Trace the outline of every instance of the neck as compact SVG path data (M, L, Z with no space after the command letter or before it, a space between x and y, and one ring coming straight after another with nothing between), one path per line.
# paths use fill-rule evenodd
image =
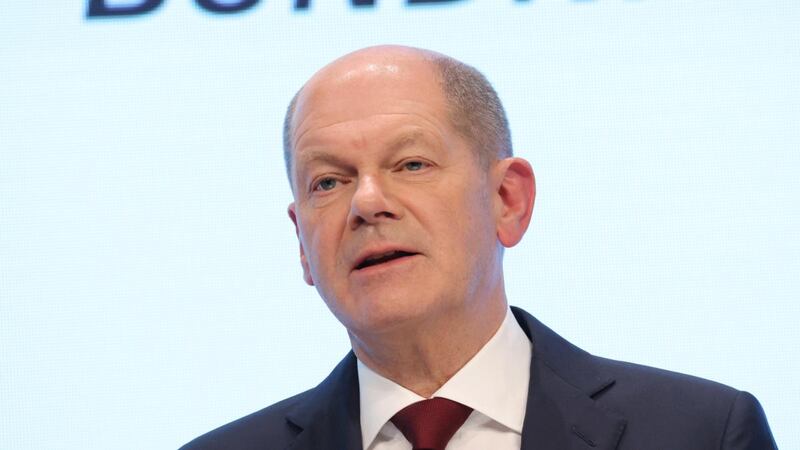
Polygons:
M359 359L372 370L427 399L442 386L484 346L498 330L504 319L508 308L505 295L501 292L494 301L478 302L479 307L460 311L450 311L440 317L432 318L384 334L363 336L350 333L350 339L354 352Z

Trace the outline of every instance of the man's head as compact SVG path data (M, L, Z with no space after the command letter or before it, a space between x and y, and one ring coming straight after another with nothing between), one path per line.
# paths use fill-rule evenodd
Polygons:
M502 272L502 248L518 243L530 220L534 193L533 173L526 161L510 157L511 147L505 116L493 90L476 71L442 55L405 47L373 47L349 54L324 67L308 81L292 102L286 124L287 161L295 199L288 211L297 228L304 278L315 286L334 314L354 336L413 329L422 323L458 316L479 320L482 315L505 308ZM446 80L465 79L479 88L477 99L470 93L476 89L450 86Z
M446 99L448 115L452 125L472 146L481 162L487 166L494 160L513 156L513 150L510 132L504 108L495 90L483 74L473 67L446 55L430 51L416 49L393 47L394 50L408 51L428 61L436 72L436 79ZM284 159L288 178L294 189L292 177L293 123L297 100L303 89L300 89L292 99L287 109L284 121L283 136ZM367 50L380 51L389 47L375 47Z

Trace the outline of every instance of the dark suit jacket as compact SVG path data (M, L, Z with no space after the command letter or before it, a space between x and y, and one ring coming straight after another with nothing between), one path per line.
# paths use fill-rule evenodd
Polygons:
M512 307L514 315L533 344L530 384L522 436L522 450L764 450L777 448L761 407L752 395L711 381L657 369L593 356L569 343L523 310ZM362 448L356 359L351 351L326 379L315 388L285 400L205 434L184 446L181 450L345 450Z

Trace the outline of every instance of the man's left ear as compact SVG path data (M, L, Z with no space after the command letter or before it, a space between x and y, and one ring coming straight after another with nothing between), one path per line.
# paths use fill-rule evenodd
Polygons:
M527 229L531 219L536 192L535 177L530 163L523 158L513 157L499 161L494 169L496 184L495 197L496 201L495 208L498 239L504 247L511 247L517 244L522 238Z

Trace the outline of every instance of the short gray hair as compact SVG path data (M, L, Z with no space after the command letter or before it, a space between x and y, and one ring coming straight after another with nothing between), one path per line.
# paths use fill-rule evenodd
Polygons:
M495 160L511 157L513 153L510 130L504 108L494 88L484 75L473 67L446 55L435 54L429 58L438 72L440 84L446 100L451 123L462 136L469 141L480 163L485 167ZM283 129L283 145L286 170L291 186L292 156L293 147L292 136L292 123L297 101L302 89L301 87L290 102L285 115Z

